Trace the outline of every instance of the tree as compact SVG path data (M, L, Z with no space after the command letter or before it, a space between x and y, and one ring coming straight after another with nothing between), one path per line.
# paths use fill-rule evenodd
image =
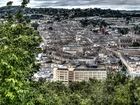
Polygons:
M31 102L30 101L29 98L26 98L29 96L30 86L29 88L30 78L28 77L31 77L33 72L36 71L35 60L34 53L39 52L41 51L38 49L37 48L42 40L38 32L33 29L26 24L26 21L22 20L23 21L17 21L21 19L18 19L17 16L13 16L13 20L10 20L10 22L8 17L7 22L0 22L0 49L1 47L0 54L0 100L0 105L17 105L21 104L22 105L26 105ZM28 2L28 0L23 0L19 13L20 13L22 7L23 8ZM8 6L12 4L7 2ZM22 19L22 14L21 17Z
M129 30L128 28L118 28L118 31L119 33L125 35L123 34L128 34Z
M115 95L113 100L112 101L113 105L132 105L131 102L131 96L130 92L129 87L128 85L121 85L115 88Z
M50 27L47 29L52 30L53 30L53 27Z
M36 21L35 23L32 23L31 25L36 31L39 25Z
M138 42L133 42L132 46L135 47L139 47L140 45L140 43Z

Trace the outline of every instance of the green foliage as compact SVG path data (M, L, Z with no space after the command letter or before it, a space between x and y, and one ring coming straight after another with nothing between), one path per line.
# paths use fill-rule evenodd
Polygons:
M31 25L36 31L39 25L36 21L35 23L32 23Z
M119 33L125 35L123 34L128 34L129 30L128 28L118 28L118 31Z
M101 27L103 27L101 26L107 27L108 23L103 20L97 19L99 20L89 19L85 19L87 18L80 20L81 25L84 27L90 25L90 24L94 27L97 25Z
M35 62L34 52L41 52L37 48L42 40L38 32L36 31L32 28L27 25L25 20L19 21L18 20L16 16L11 17L11 15L9 11L9 15L6 19L8 20L5 22L1 22L0 25L0 49L1 47L0 54L0 100L0 105L20 105L18 104L24 105L28 105L26 104L30 101L27 97L29 93L30 89L29 85L29 81L33 72L36 71ZM22 5L23 6L27 4L27 2L23 0ZM10 6L12 5L12 2L8 2L7 5ZM22 14L21 17L19 18L22 18ZM21 11L21 10L22 9L18 10Z
M140 43L138 42L133 42L132 46L135 47L140 47Z
M43 15L33 14L30 16L30 19L41 19L45 17Z
M139 99L140 95L140 77L135 77L137 78L132 79L128 76L125 75L118 72L119 73L109 73L107 79L103 81L95 80L97 79L92 78L87 82L88 81L76 82L72 82L68 85L64 85L62 82L47 82L43 79L41 79L37 82L31 82L31 90L32 90L30 94L33 94L33 101L34 105L79 105L139 105L140 103Z

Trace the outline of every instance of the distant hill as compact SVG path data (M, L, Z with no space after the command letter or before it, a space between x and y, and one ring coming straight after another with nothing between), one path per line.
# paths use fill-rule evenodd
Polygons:
M94 8L80 9L81 8L73 9L68 9L58 8L60 9L56 8L58 9L54 8L32 8L26 7L23 12L24 14L39 15L39 14L44 15L53 15L55 17L59 20L60 17L63 17L67 19L68 18L83 17L95 16L108 17L125 17L129 16L134 17L140 17L140 11L132 11L120 10L122 11L117 10L105 9L96 8L92 9ZM4 14L8 13L6 11L8 10L7 6L3 7L0 7L0 14ZM11 6L11 11L12 13L16 13L16 11L18 11L20 7L18 6ZM41 15L40 17L42 17Z
M121 13L132 14L140 14L140 10L132 10L132 11L120 10Z

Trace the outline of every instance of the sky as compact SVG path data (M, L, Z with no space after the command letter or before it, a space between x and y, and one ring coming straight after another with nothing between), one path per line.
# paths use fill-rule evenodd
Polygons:
M140 10L140 0L30 0L30 3L26 6L31 7L44 7L48 8L46 7L59 8L97 8L108 9L123 10ZM0 7L3 6L5 6L8 1L13 1L13 5L20 5L22 1L23 0L0 0Z

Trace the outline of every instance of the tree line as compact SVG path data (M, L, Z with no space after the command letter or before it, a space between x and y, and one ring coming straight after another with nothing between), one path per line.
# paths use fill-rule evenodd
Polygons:
M40 78L38 82L34 81L31 81L30 84L30 92L28 95L28 99L33 101L30 102L34 105L139 105L140 103L140 77L137 77L133 79L119 72L117 73L109 73L106 79L107 80L102 81L94 79L95 78L90 78L88 82L87 81L77 82L72 82L67 85L66 85L61 82L46 82L46 80L42 78Z
M38 14L49 15L60 17L66 18L66 19L68 18L83 17L100 16L103 17L122 17L126 18L131 17L139 17L139 14L138 14L134 12L133 14L128 12L124 12L117 10L106 9L94 8L81 9L79 8L68 9L58 8L60 9L52 8L32 8L26 7L23 12L25 14L32 14L31 17L31 18L36 19L38 19L43 18L41 17L43 16ZM0 9L0 13L2 14L6 14L8 8L5 6L6 7L1 7ZM19 8L19 6L11 6L12 10L12 13L15 14ZM40 16L37 16L38 15Z

